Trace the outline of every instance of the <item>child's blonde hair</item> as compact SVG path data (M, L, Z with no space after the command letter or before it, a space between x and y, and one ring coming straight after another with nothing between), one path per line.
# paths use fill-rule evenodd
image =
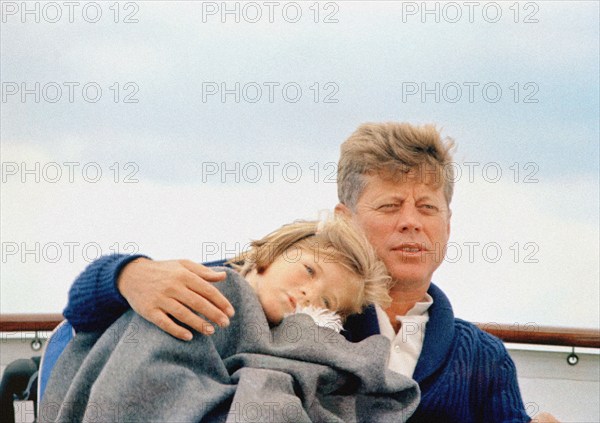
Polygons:
M228 261L230 265L244 276L254 268L259 273L264 272L280 255L285 254L293 258L299 253L288 253L292 247L298 249L300 254L304 251L312 251L315 257L325 261L338 263L357 276L347 283L358 289L359 293L356 297L351 310L337 310L344 318L351 314L360 313L364 307L370 304L378 304L384 308L390 305L391 299L388 293L391 281L384 264L377 258L374 250L362 232L352 224L341 217L335 217L321 221L298 221L283 226L259 240L253 241L249 250Z

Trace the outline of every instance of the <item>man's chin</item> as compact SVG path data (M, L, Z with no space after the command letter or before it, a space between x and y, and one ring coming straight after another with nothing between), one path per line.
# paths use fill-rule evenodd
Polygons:
M389 270L393 280L394 280L394 286L410 287L414 287L426 285L430 284L431 278L431 274L427 272L422 271L418 271L418 269L414 269L414 271L410 271L410 269L407 269L405 265L401 265L396 269Z

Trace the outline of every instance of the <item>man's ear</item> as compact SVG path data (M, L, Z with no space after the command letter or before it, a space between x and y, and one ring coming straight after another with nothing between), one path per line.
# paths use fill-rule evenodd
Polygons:
M342 217L347 219L351 219L352 217L352 211L345 205L341 203L339 203L335 206L334 211L335 215L339 217Z

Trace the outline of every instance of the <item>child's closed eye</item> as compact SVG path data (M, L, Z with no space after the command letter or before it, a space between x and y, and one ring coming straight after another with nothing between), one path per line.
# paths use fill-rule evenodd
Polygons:
M309 265L304 264L304 266L307 272L311 277L315 275L316 272L315 271L313 267Z

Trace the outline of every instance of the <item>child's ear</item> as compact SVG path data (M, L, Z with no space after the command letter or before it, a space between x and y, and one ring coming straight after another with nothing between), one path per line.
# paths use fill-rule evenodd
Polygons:
M263 265L259 266L256 266L256 270L258 274L261 274L265 272L268 267L267 265Z

